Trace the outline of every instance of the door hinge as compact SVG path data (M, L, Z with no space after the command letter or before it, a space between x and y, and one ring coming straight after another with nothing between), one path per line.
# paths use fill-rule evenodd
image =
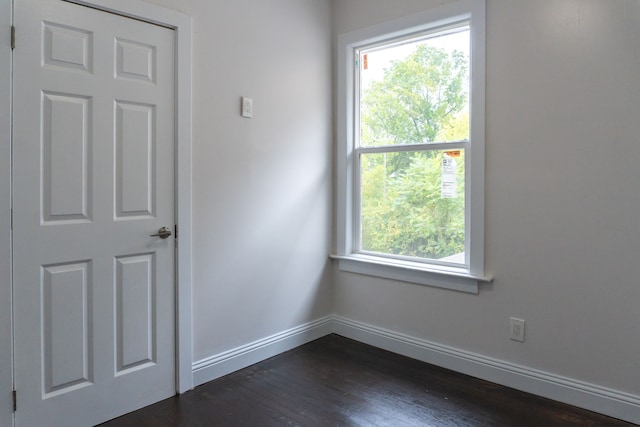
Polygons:
M16 412L17 408L17 392L14 388L12 392L13 400L13 412Z
M12 50L15 49L15 26L12 25L11 28L11 34L10 38L11 48Z

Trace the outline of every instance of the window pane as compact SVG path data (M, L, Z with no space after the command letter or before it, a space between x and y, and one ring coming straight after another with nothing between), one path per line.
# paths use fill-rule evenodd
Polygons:
M469 140L469 76L468 71L470 42L469 27L465 26L435 34L431 34L360 51L360 138L359 145L364 147L386 145Z
M388 153L364 153L360 155L361 203L361 250L403 256L427 258L464 264L465 232L464 150L432 150Z

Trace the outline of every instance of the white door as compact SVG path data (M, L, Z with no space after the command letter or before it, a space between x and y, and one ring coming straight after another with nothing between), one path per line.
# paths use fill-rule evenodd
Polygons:
M58 0L21 0L14 2L18 44L14 52L14 93L13 194L15 349L15 379L17 394L16 426L88 426L108 420L175 394L175 237L162 238L154 236L162 226L174 229L174 30Z

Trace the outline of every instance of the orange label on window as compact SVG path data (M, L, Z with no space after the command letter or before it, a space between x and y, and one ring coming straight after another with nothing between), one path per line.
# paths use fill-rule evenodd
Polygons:
M459 150L455 150L453 151L445 151L445 153L444 154L452 158L459 158L461 155L461 151Z
M366 70L368 69L368 55L366 54L364 55L363 56L363 69Z

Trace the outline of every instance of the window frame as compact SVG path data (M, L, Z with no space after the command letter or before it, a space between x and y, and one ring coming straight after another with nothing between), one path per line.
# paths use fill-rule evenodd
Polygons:
M484 272L484 150L485 124L485 0L458 0L412 15L340 35L338 39L337 149L336 252L331 258L337 259L341 270L379 277L478 294L479 283L492 281ZM466 265L453 265L422 259L418 261L406 260L399 257L357 251L355 215L359 215L359 186L358 151L365 151L356 147L356 133L359 127L357 71L355 58L360 50L417 34L429 32L459 24L470 25L470 59L469 63L470 83L469 95L470 115L470 143L462 144L465 151L465 249ZM430 144L429 150L444 147L454 149L461 145L458 141L442 144Z

